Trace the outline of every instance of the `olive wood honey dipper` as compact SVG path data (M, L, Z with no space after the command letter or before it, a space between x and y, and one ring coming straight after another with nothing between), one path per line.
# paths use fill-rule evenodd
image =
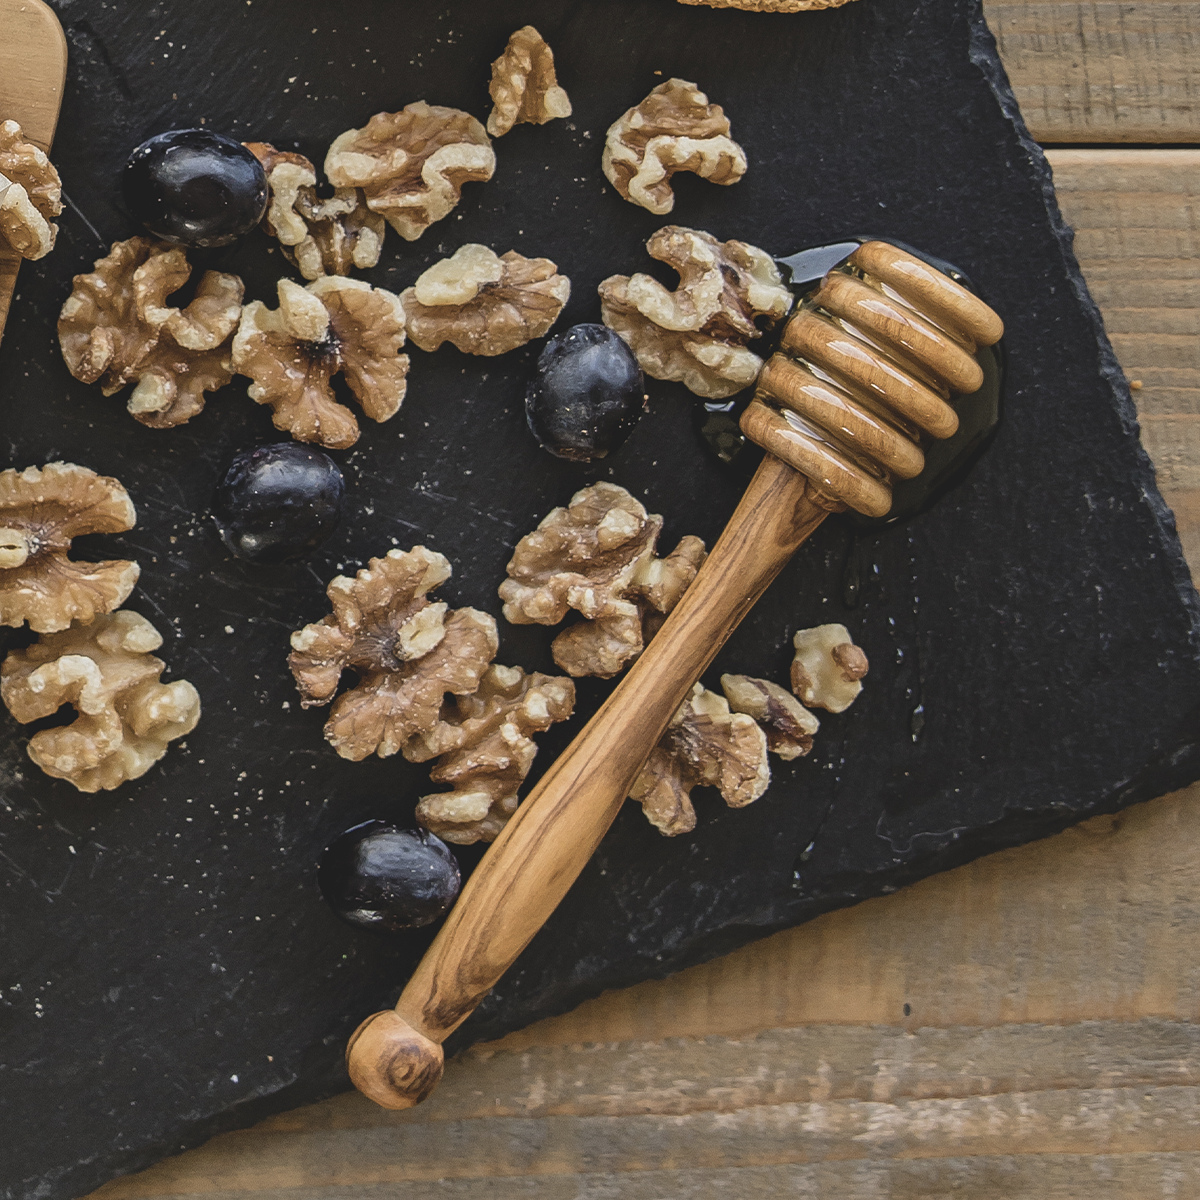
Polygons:
M959 422L949 398L979 390L985 378L974 352L1001 339L1003 323L980 299L925 261L883 241L868 241L828 272L785 327L779 349L760 373L755 397L740 420L745 434L768 451L719 540L675 610L589 723L545 774L471 875L448 918L392 1010L376 1013L359 1026L346 1048L349 1073L358 1090L388 1109L415 1106L431 1092L443 1073L442 1042L477 1006L546 921L594 852L673 715L721 646L796 550L830 513L850 507L870 517L884 517L891 507L891 482L919 475L925 462L921 443L954 435Z

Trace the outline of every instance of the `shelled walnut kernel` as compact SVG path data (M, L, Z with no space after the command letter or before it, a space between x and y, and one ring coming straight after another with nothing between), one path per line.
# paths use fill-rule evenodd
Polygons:
M493 137L503 136L519 123L543 124L553 119L571 116L572 106L565 90L557 84L553 53L536 28L528 25L511 34L503 54L492 63L492 77L489 89L494 108L487 121L487 132Z
M828 624L796 632L793 641L795 653L791 669L791 688L804 704L823 708L831 712L840 713L850 706L862 690L861 680L868 672L868 661L864 652L854 644L846 627L840 624Z
M533 532L519 541L499 590L505 618L513 624L558 624L572 608L586 618L558 635L551 648L556 663L573 676L611 677L640 654L658 616L670 612L693 580L706 554L702 540L685 536L670 556L659 560L654 553L663 518L647 514L643 506L622 487L602 481L576 493L567 507L554 508Z
M654 378L683 382L694 394L708 399L724 399L755 382L763 362L747 345L761 336L760 322L768 326L788 314L793 300L772 258L764 251L739 240L722 243L704 231L666 225L646 242L650 256L673 267L680 274L680 284L673 293L649 275L611 276L599 285L603 321L629 344L643 370Z
M484 245L466 244L451 257L432 265L401 297L410 338L421 350L434 351L446 340L465 353L492 356L509 352L548 332L570 296L570 282L549 258L528 259L512 250L499 257Z
M767 738L751 716L730 711L729 702L697 683L688 699L680 707L630 791L630 799L640 803L648 820L666 836L674 836L694 830L697 818L689 795L696 785L716 786L729 807L744 807L764 794L770 781Z
M58 230L52 219L62 213L61 182L57 172L44 152L25 139L19 124L11 119L0 122L0 247L6 245L23 258L34 260L44 257L54 246Z
M608 129L602 160L603 171L620 195L660 216L672 211L675 201L670 179L678 172L691 172L716 184L732 185L744 175L748 165L743 149L729 137L730 124L720 106L708 103L707 96L692 83L675 77L653 89L639 105L630 109Z
M403 748L405 758L418 763L440 756L430 775L433 782L451 784L453 790L423 796L416 808L417 822L450 843L465 844L494 841L517 809L519 788L531 769L538 748L531 735L571 716L576 693L570 679L539 674L527 675L520 667L490 666L476 692L447 701L435 726L428 732L414 736Z
M99 382L106 397L136 381L126 407L138 421L154 428L169 428L185 422L203 410L206 395L231 381L231 338L241 316L243 286L238 276L207 270L197 286L193 300L183 309L169 307L166 300L186 283L192 270L182 249L139 236L114 244L109 254L95 262L93 272L75 276L73 290L61 310L57 330L64 360L72 375L86 384Z
M461 695L475 692L499 646L494 617L472 608L449 610L447 603L431 601L427 594L451 576L450 564L444 556L419 545L408 552L392 550L383 558L374 558L353 578L336 576L326 589L333 614L292 634L289 663L305 708L330 704L337 691L343 670L355 671L358 682L334 702L324 735L342 757L358 761L374 753L383 758L396 754L410 739L431 731L438 722L445 694Z
M284 254L308 281L327 275L347 276L352 267L363 269L377 265L383 246L386 221L367 207L361 188L339 188L327 199L318 198L316 169L306 157L297 153L280 151L268 143L245 143L263 166L270 190L270 203L262 224L266 232L280 241Z
M721 678L721 686L732 710L753 717L763 729L767 738L768 749L786 761L810 754L820 721L785 689L771 681L742 675L724 674Z
M135 561L78 562L68 558L73 538L87 534L124 532L134 527L137 514L125 488L114 478L101 476L82 466L59 462L21 470L11 469L0 472L0 625L19 626L27 621L34 632L49 633L67 629L73 620L84 622L120 607L138 580L139 568Z
M363 128L346 131L332 142L324 164L326 176L335 187L361 188L370 209L381 214L405 240L417 240L431 224L445 217L458 203L464 183L491 179L495 169L495 155L483 126L467 112L418 101L395 113L378 113Z
M399 352L405 341L404 312L399 297L358 280L329 275L304 287L284 278L278 282L279 309L271 310L258 300L245 306L233 344L232 361L237 370L252 380L248 393L256 402L271 406L275 426L300 440L339 450L354 445L360 434L354 414L335 399L331 381L339 371L369 418L381 423L396 414L405 394L409 358Z
M79 715L71 725L38 731L29 742L28 755L48 775L67 780L84 793L111 789L140 776L165 755L169 743L194 729L200 717L200 701L195 689L188 681L159 682L165 664L149 652L160 648L163 639L145 617L125 609L42 637L33 646L9 653L0 669L0 695L14 717L23 724L50 716L66 703L75 706Z

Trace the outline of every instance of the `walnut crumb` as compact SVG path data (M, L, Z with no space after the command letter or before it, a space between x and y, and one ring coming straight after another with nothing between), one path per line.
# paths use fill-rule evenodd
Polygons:
M382 251L386 224L382 216L371 211L360 188L339 188L327 199L318 198L316 169L310 161L298 153L280 151L268 143L246 143L246 147L258 158L264 169L270 190L270 203L262 224L265 232L279 240L285 256L295 264L304 278L311 281L326 275L346 276L353 267L364 269L377 265Z
M14 717L23 724L48 717L65 704L74 705L79 715L71 725L41 730L30 739L28 755L48 775L67 780L82 792L109 790L142 775L165 754L169 743L196 728L200 714L200 699L194 687L183 679L165 685L159 680L166 664L149 652L161 647L162 637L144 617L127 609L42 636L33 646L9 654L0 668L0 695Z
M572 608L585 618L558 635L551 646L555 662L572 676L594 675L609 679L640 654L655 626L655 617L671 612L691 583L706 555L702 540L685 536L673 552L662 560L654 556L663 518L647 514L643 506L622 487L602 481L576 493L567 507L554 508L533 532L519 541L499 590L505 618L513 624L558 624Z
M707 399L725 399L756 381L763 361L747 347L749 342L762 337L762 326L768 327L789 313L793 299L768 253L741 241L720 242L708 233L669 225L656 232L646 244L650 256L673 267L681 276L678 288L671 292L649 275L611 276L599 285L603 321L629 344L643 370L653 378L683 382L692 392Z
M495 155L483 126L467 112L418 101L395 113L378 113L363 128L346 131L332 143L325 161L326 176L335 187L361 189L369 209L380 214L405 240L417 240L431 224L445 217L458 203L464 183L491 179L495 169Z
M248 393L256 402L271 406L275 427L290 432L295 439L337 449L348 448L359 439L359 427L353 413L335 399L331 380L339 372L369 418L381 423L396 414L405 395L409 358L399 352L405 341L404 310L398 296L358 280L327 275L304 287L284 278L278 282L279 308L271 310L258 300L245 306L233 344L232 361L237 370L252 380Z
M630 109L608 129L602 160L603 171L620 195L660 216L672 211L675 200L670 178L680 171L692 172L716 184L729 185L735 183L746 173L747 161L743 149L730 138L730 123L720 106L709 104L707 96L693 83L674 77L652 90L640 104Z
M115 478L100 476L86 467L58 462L40 467L0 471L0 625L19 626L27 622L34 631L46 633L66 630L73 620L85 622L119 607L131 593L140 573L135 561L77 562L68 558L73 538L87 534L124 532L134 527L137 514L126 490Z
M861 680L868 673L868 661L864 652L853 643L846 627L840 624L828 624L796 632L793 641L795 653L791 669L791 688L804 704L840 713L850 706L862 690Z
M553 119L571 116L572 106L565 90L557 84L553 53L536 28L528 25L511 34L503 54L492 63L492 77L489 89L494 106L487 123L487 132L493 137L503 136L519 123L543 124Z
M531 735L571 716L576 691L571 680L494 664L486 671L476 692L447 700L433 729L410 739L403 748L405 758L419 763L440 756L431 773L432 782L450 784L452 790L424 796L417 805L416 821L447 841L459 844L494 841L519 806L518 792L532 765L538 749Z
M451 576L450 564L444 556L419 545L408 552L393 549L383 558L374 558L354 579L339 575L326 588L333 614L292 634L289 663L305 708L329 704L334 698L344 669L357 673L357 683L334 702L324 735L342 757L357 761L373 753L383 758L396 754L410 739L431 731L438 722L445 695L474 693L498 648L495 618L472 608L449 610L446 603L432 601L427 594Z
M688 699L681 705L630 791L630 799L640 803L648 820L667 837L690 832L696 825L696 814L689 796L696 785L716 786L729 807L743 807L762 796L770 783L767 737L750 715L731 711L727 700L697 683Z
M528 259L512 250L500 257L484 245L470 244L462 246L452 257L434 264L401 296L409 336L420 349L433 352L446 340L465 353L490 356L505 353L547 333L570 296L570 282L548 258Z
M44 152L25 139L19 124L11 119L0 122L0 246L6 245L18 255L31 261L44 257L54 246L58 230L52 219L62 213L61 182L57 172Z

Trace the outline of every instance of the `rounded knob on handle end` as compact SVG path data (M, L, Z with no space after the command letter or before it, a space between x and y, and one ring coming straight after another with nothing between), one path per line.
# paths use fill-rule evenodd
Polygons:
M444 1059L442 1046L416 1031L393 1010L385 1010L371 1016L361 1023L349 1040L346 1056L350 1078L358 1090L382 1107L395 1110L405 1109L419 1104L433 1091L443 1075Z

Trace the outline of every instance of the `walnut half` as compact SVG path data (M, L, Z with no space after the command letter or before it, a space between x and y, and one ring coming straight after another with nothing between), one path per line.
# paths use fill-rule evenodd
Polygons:
M21 257L34 260L44 257L54 246L58 230L52 219L62 213L61 182L57 172L43 151L24 139L20 125L16 121L6 120L0 123L0 246L6 244Z
M360 434L354 414L335 399L331 381L339 371L369 418L381 423L396 414L405 394L409 358L399 352L405 341L404 311L398 296L360 281L329 275L304 287L284 278L278 282L279 309L271 310L258 300L245 306L233 344L232 361L237 370L250 378L249 397L271 407L275 427L290 432L295 439L337 449L353 446Z
M787 690L768 680L741 675L726 674L721 676L721 686L732 710L753 717L765 731L769 750L787 762L811 752L814 737L820 726L818 718L801 705Z
M462 246L454 255L431 266L401 297L406 317L408 334L421 350L434 351L446 340L465 353L492 356L511 351L548 332L570 296L570 282L549 258L528 259L512 250L499 257L485 245L470 244Z
M694 830L697 818L689 795L696 785L716 786L729 807L744 807L764 794L770 782L767 738L751 716L731 711L727 700L697 683L688 699L680 707L630 791L630 799L640 803L648 820L666 836L674 836Z
M185 422L204 409L205 395L231 381L230 342L242 313L243 284L237 276L208 270L199 282L193 300L183 310L169 306L166 300L186 283L192 270L182 249L139 236L114 244L108 256L96 261L93 272L75 276L73 289L59 314L58 333L64 361L72 375L86 384L99 382L105 395L113 395L132 382L137 382L128 402L129 412L142 423L155 428L169 428Z
M410 739L429 732L438 722L445 694L463 695L474 692L499 648L494 617L469 607L450 611L446 602L433 602L427 594L451 576L450 564L444 556L419 545L408 552L392 550L383 558L374 558L353 578L336 576L326 589L333 614L292 634L289 663L305 708L329 704L337 691L343 670L350 669L359 676L356 685L335 701L325 728L325 737L342 757L358 761L374 753L387 758L403 748Z
M318 198L316 169L308 159L298 153L281 151L267 143L246 143L246 147L258 158L265 171L270 191L270 203L262 224L266 232L280 241L284 254L308 281L327 275L346 276L353 266L361 269L376 266L382 252L386 222L368 208L360 188L340 188L329 199Z
M743 149L729 137L730 124L720 106L708 103L707 96L693 83L675 77L657 87L637 106L630 109L608 129L602 161L603 171L620 195L660 216L671 212L676 202L670 179L678 172L692 172L716 184L729 185L735 183L746 173L747 161Z
M82 466L59 462L21 470L11 469L0 472L0 625L19 626L27 622L34 631L48 633L67 629L74 619L83 622L118 608L129 595L140 575L135 561L77 562L68 558L73 538L87 534L124 532L134 526L137 514L126 490L115 478L101 476Z
M655 233L646 244L650 256L673 267L680 274L680 284L673 293L649 275L611 276L599 285L603 321L629 344L643 370L654 378L682 382L695 394L710 400L728 397L755 382L763 362L747 345L761 336L760 323L768 327L787 314L793 301L772 258L764 251L741 241L720 242L706 232L668 225Z
M379 214L406 240L417 240L431 224L445 217L458 203L464 183L491 179L495 169L495 155L483 126L467 112L418 101L395 113L378 113L363 128L346 131L331 144L325 163L326 176L335 187L362 189L368 208Z
M622 487L602 481L575 494L567 507L554 508L533 532L519 541L499 590L505 618L513 624L558 624L572 608L585 618L564 631L551 644L555 662L572 676L612 677L643 651L655 615L670 613L692 581L705 557L705 544L696 537L684 537L674 552L662 560L654 556L663 518L647 514L645 508Z
M572 106L565 90L557 84L553 53L536 28L528 24L511 35L503 53L492 65L492 77L489 89L494 106L487 123L487 132L493 137L503 136L519 123L543 124L553 119L571 116Z
M447 841L459 844L494 841L518 807L520 787L530 770L538 749L531 735L571 716L575 697L574 684L568 679L540 674L527 675L520 667L490 666L476 692L447 701L438 722L429 732L414 736L403 748L404 757L417 763L441 755L431 774L432 782L450 784L453 790L424 796L416 808L416 821Z
M45 636L29 648L9 653L0 670L0 696L18 722L26 723L50 716L65 704L72 704L80 714L71 725L42 730L34 735L27 749L31 758L46 774L66 780L85 793L111 789L140 776L165 754L169 743L194 729L200 717L200 701L195 689L188 681L159 682L165 664L150 653L161 646L162 638L147 619L134 612L125 610Z
M861 681L868 671L868 661L864 652L854 644L846 627L840 624L828 624L798 631L793 638L795 653L791 669L792 689L804 704L823 708L831 712L840 713L850 706L863 689Z

